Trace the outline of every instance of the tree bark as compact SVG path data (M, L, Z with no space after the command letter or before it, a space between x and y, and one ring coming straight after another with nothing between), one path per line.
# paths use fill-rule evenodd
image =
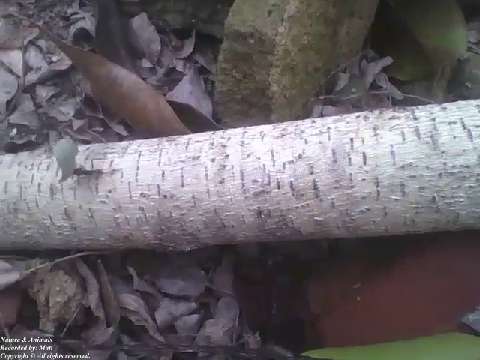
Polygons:
M301 240L320 238L342 238L472 229L480 229L480 171L479 167L480 101L464 101L447 104L360 113L333 117L148 140L81 146L77 162L89 170L102 170L94 174L74 176L60 184L60 172L52 155L45 149L0 157L0 249L61 248L65 249L152 248L187 250L208 245L260 241Z

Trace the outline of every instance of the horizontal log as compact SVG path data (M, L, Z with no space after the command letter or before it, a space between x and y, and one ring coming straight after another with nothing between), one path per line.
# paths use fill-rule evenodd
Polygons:
M0 249L55 249L153 248L187 250L208 245L260 241L301 240L319 238L343 238L472 229L480 229L480 154L479 147L480 125L480 101L464 101L455 103L377 111L165 138L80 146L77 163L89 170L98 170L89 175L76 175L60 183L60 172L50 151L46 149L0 156Z

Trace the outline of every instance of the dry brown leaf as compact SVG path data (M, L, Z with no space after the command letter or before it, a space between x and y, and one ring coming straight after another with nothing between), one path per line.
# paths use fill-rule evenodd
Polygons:
M127 120L133 128L144 132L146 136L155 137L164 136L183 135L191 133L182 123L162 95L135 74L97 54L92 53L70 45L56 37L39 24L32 24L36 26L66 54L81 73L90 83L93 95L98 101L116 115Z
M134 36L131 36L135 42L136 47L142 50L145 55L146 59L153 65L157 64L157 61L160 54L161 48L161 40L154 26L150 21L147 14L143 12L130 20L131 29L133 30Z
M4 260L0 260L0 291L15 283L21 279L24 276L25 272L17 268L11 264Z
M174 326L178 334L186 336L191 335L195 335L197 334L201 324L202 316L201 314L191 314L182 317L175 321Z
M0 117L3 117L8 111L8 107L7 105L12 98L14 97L17 92L18 86L18 82L17 78L5 69L0 66L0 82L2 85L2 90L0 93Z
M154 281L157 287L163 292L172 295L193 298L200 296L200 294L204 292L206 286L207 280L205 273L203 270L196 266L185 266L178 264L174 265L166 266L160 269L155 275Z
M170 105L177 115L181 120L191 131L196 133L199 132L220 130L224 128L223 127L210 118L200 112L191 105L187 103L178 102L173 100L168 100L168 104Z
M21 47L23 43L23 40L20 32L19 31L18 24L16 24L10 19L3 19L3 17L0 21L0 49L16 49Z
M160 301L158 306L155 311L154 316L158 327L161 331L166 328L172 324L181 317L191 314L193 311L197 310L198 306L195 302L191 301L184 300L178 299L172 299L166 297Z
M210 119L212 118L212 101L206 90L204 82L199 73L198 67L191 63L185 61L183 67L184 76L182 80L177 84L175 88L166 95L166 99L188 104L190 105Z
M146 281L138 276L137 272L136 271L133 267L129 266L126 267L128 271L132 277L133 289L137 290L138 291L147 293L151 295L158 301L159 301L164 297L155 288Z
M182 123L161 94L156 91L139 77L126 69L107 60L99 55L88 52L60 41L56 43L59 47L72 61L85 77L89 80L94 97L116 115L125 118L133 128L143 131L152 136L161 136L184 135L190 132Z
M36 301L39 314L39 328L44 331L53 332L57 325L80 322L84 314L83 300L85 295L80 277L76 274L72 272L68 273L61 269L54 270L42 269L45 271L36 271L32 279L32 284L28 289L30 296Z
M165 341L158 331L157 325L153 320L150 315L147 306L141 297L136 294L130 293L123 293L118 296L120 306L122 309L122 314L135 324L135 325L144 326L150 335L155 339L162 342Z
M235 343L235 340L237 332L239 311L239 306L235 299L231 297L222 297L219 301L215 310L214 318L206 321L202 326L196 338L195 342L200 345L227 346Z
M83 260L79 258L75 260L75 264L79 273L83 278L85 282L86 296L85 305L89 306L93 314L98 318L105 324L105 313L100 295L100 287L98 282L94 274L90 269L83 261Z
M99 259L97 262L97 268L99 276L99 280L102 298L103 300L106 317L107 322L109 326L113 327L117 326L121 316L120 311L120 307L118 302L117 295L112 287L110 279L102 263Z

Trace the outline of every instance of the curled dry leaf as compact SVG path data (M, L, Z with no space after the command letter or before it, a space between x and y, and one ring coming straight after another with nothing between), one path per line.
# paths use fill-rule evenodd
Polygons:
M29 86L48 78L49 72L49 65L43 52L41 47L36 44L31 43L26 47L25 54L25 64L29 70L25 78L25 82L27 86Z
M222 320L216 319L209 319L204 323L199 332L195 340L197 345L210 346L227 346L233 344L232 335L232 327L226 323Z
M0 49L0 62L4 64L11 70L19 77L23 76L22 75L23 69L23 60L22 51L19 49L5 49L7 50Z
M121 293L118 297L119 303L122 310L122 314L132 321L136 325L144 326L152 337L157 340L162 341L164 340L158 331L158 329L155 323L149 314L147 306L141 297L133 293Z
M4 18L0 18L0 49L15 49L21 47L23 40L21 36L18 36L18 26L10 19Z
M208 320L204 323L197 336L195 341L199 345L226 346L235 343L235 338L238 325L239 307L235 299L231 297L222 297L219 301L215 310L214 318Z
M159 301L162 299L162 295L151 285L146 281L139 277L136 271L133 267L127 265L127 269L130 274L131 274L132 278L133 288L138 291L148 293L152 295L155 299Z
M0 91L0 116L3 117L7 110L7 102L14 97L18 89L18 85L17 78L1 67L0 68L0 82L2 87L2 91Z
M107 322L110 327L116 327L120 319L120 307L118 301L117 295L114 290L112 286L111 281L102 263L99 259L97 262L97 266L99 277L100 288L103 301L106 318Z
M388 56L375 61L369 63L365 61L361 63L361 66L366 87L369 88L372 83L377 75L387 66L391 65L393 63L393 59Z
M190 335L197 334L198 331L201 323L201 315L199 314L190 314L192 315L187 315L182 317L175 322L174 325L176 330L179 335Z
M21 279L22 275L22 271L18 269L11 264L3 260L0 260L0 290L2 290Z
M152 64L156 64L161 50L161 41L159 36L155 28L148 18L146 13L142 12L142 13L133 18L130 22L132 30L135 35L133 38L138 42L136 46L142 50L146 57L148 61Z
M172 108L184 124L188 127L190 131L197 133L197 132L212 131L219 130L223 129L223 127L210 118L205 115L199 111L191 105L187 103L178 102L173 100L168 100L168 103Z
M128 130L125 127L120 121L113 119L113 120L107 117L104 117L103 119L112 130L124 137L128 136L129 134Z
M204 272L200 268L192 266L169 266L161 269L157 274L155 281L158 288L165 293L177 296L184 296L194 298L204 292L207 280Z
M27 126L32 129L36 129L40 127L40 122L37 115L34 104L32 100L30 95L26 94L21 94L18 98L18 106L14 113L8 118L8 123L16 125L22 125Z
M463 323L468 326L478 334L476 335L480 335L480 307L476 307L478 308L472 313L466 315L461 319L462 323Z
M103 306L100 295L100 288L97 280L93 272L89 268L83 261L82 259L75 259L75 264L79 273L83 278L85 282L86 294L86 305L88 305L95 316L105 322L105 314Z
M198 306L195 302L191 301L171 299L169 298L165 298L161 300L159 305L154 314L159 329L163 329L169 326L179 318L189 314L196 310Z
M68 99L64 98L60 99L46 109L46 112L60 122L66 122L71 121L77 109L78 101L74 98L70 98Z
M401 100L405 97L404 96L401 91L396 88L389 80L387 75L384 73L378 73L375 77L375 83L382 88L386 90L387 90L388 94L397 100Z
M28 66L32 69L39 69L48 68L48 64L43 53L41 48L35 44L29 44L25 52L25 61Z
M212 74L215 75L216 71L216 62L217 64L215 53L219 52L213 47L218 47L218 45L207 42L198 42L195 47L195 52L193 53L193 57L195 60L197 62L206 69Z
M85 127L88 123L88 120L86 119L77 119L73 118L72 121L72 127L73 131L76 131L80 129Z
M35 98L36 102L42 106L45 106L48 100L54 95L60 91L57 87L45 85L37 85L35 88Z
M190 63L185 63L184 69L185 75L178 85L172 91L167 94L167 99L190 105L200 112L205 116L210 119L212 118L212 101L206 91L205 86L196 66Z

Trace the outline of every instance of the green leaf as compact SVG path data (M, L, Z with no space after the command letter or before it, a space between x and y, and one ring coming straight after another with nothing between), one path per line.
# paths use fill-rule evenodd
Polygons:
M387 74L403 81L424 80L433 78L433 67L421 44L417 41L415 37L407 27L401 16L391 5L381 1L377 10L377 18L372 27L372 45L381 55L393 58L394 62L385 69Z
M333 348L329 348L307 351L304 355L316 358L328 358L334 360L480 360L480 337L458 333L449 333L445 334L419 338L412 340L391 342L373 345Z
M416 39L423 47L432 60L437 63L442 62L456 60L464 55L467 50L467 27L462 10L456 0L390 0L398 16L400 16L410 31Z
M383 55L389 55L394 59L394 63L387 69L388 74L404 81L419 80L431 80L431 96L437 100L442 100L446 92L447 84L457 60L465 55L468 43L466 22L463 13L457 0L389 0L379 6L380 34L374 35L381 39L380 50L383 50ZM386 19L383 18L382 10L386 15Z
M468 40L466 22L460 6L456 0L389 0L397 15L402 18L403 22L422 47L435 68L440 68L446 65L452 66L456 61L466 53Z

